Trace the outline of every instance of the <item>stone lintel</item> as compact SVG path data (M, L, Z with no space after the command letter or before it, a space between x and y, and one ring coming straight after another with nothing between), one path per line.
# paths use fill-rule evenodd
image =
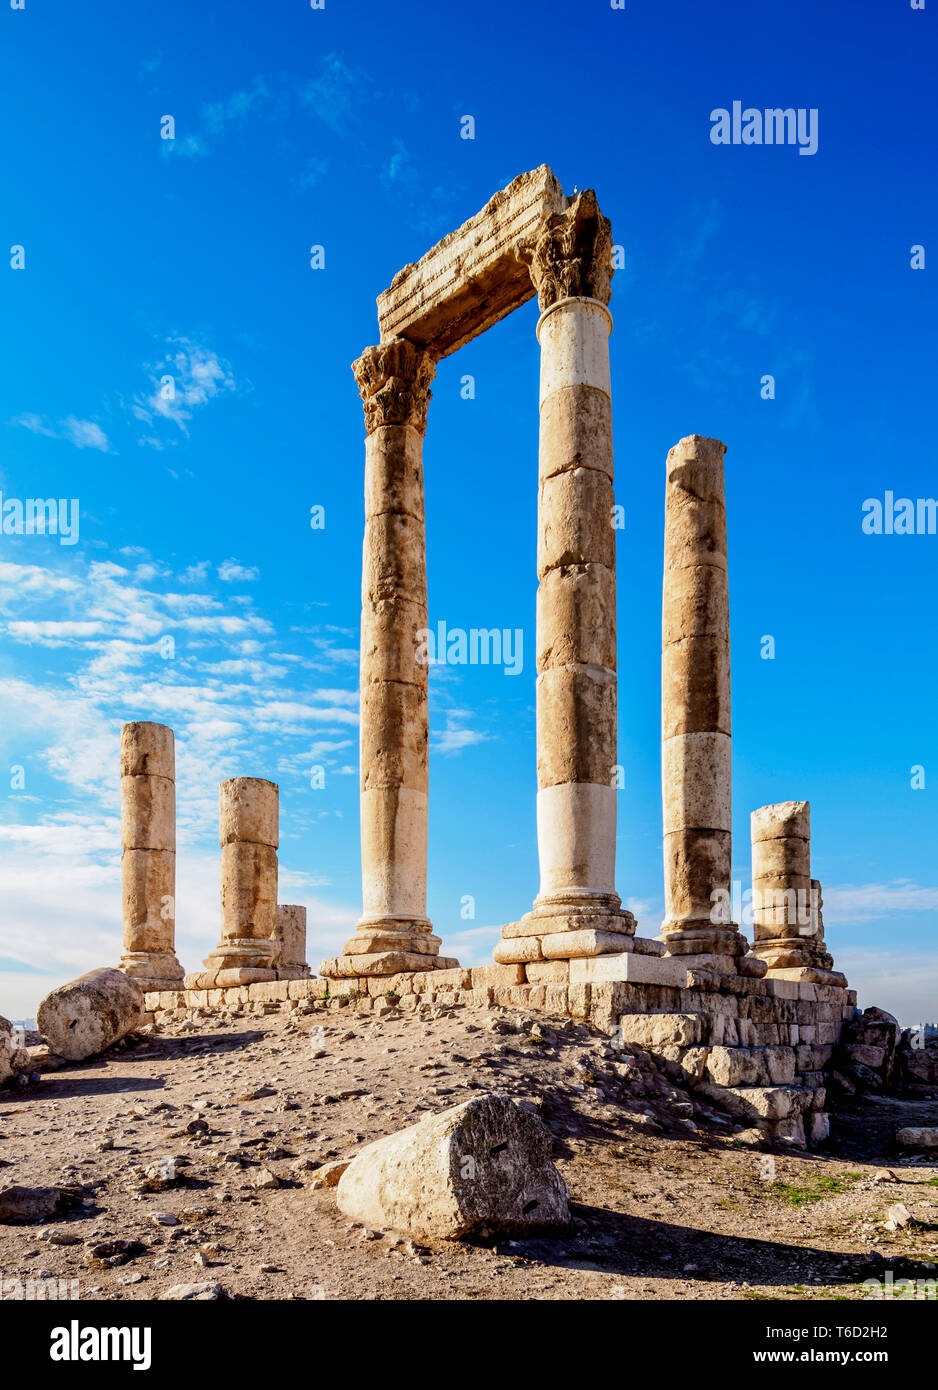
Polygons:
M421 347L431 347L436 356L446 357L534 296L535 289L527 263L518 254L519 245L530 241L549 215L563 211L567 203L560 184L546 164L515 178L506 188L496 193L483 209L429 250L419 261L404 267L377 300L381 341L400 336Z

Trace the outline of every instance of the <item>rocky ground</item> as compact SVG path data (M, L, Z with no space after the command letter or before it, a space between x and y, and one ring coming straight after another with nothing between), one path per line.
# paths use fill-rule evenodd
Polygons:
M584 1024L516 1012L460 1008L375 1018L333 1005L331 1011L306 1005L289 1014L206 1017L168 1025L89 1063L54 1066L29 1085L0 1091L0 1186L61 1187L60 1209L43 1223L0 1224L0 1277L77 1279L84 1299L153 1299L180 1285L205 1284L240 1299L860 1299L863 1279L884 1275L929 1277L928 1261L938 1262L938 1165L898 1154L893 1141L898 1126L938 1124L938 1099L863 1101L835 1121L831 1143L822 1156L760 1146L734 1120L666 1078L638 1049L618 1050ZM554 1137L556 1161L570 1188L576 1225L566 1234L517 1242L494 1238L430 1246L355 1226L338 1213L326 1164L352 1156L363 1144L482 1091L499 1091L537 1109ZM887 1209L901 1201L911 1215L910 1225L887 1229Z

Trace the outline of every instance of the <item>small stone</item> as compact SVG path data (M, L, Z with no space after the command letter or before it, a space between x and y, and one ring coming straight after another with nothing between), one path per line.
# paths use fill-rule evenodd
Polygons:
M146 1166L143 1171L143 1176L140 1186L142 1191L160 1191L173 1187L177 1180L177 1162L175 1158L169 1157L164 1157L159 1160Z
M146 1247L137 1240L116 1239L97 1243L89 1248L87 1259L89 1264L110 1268L122 1265L139 1255L146 1253Z
M159 1297L164 1301L217 1301L225 1298L226 1294L222 1286L216 1282L202 1282L173 1285L162 1292Z
M914 1222L911 1214L903 1203L896 1203L889 1207L886 1214L887 1218L887 1228L894 1229L903 1229Z
M270 1190L279 1188L281 1185L281 1181L273 1171L263 1166L254 1176L253 1181L253 1186L260 1190Z
M310 1188L314 1190L322 1188L333 1188L337 1186L340 1179L348 1167L351 1160L325 1163L315 1172L309 1184Z
M150 1214L150 1220L156 1224L169 1227L175 1227L180 1225L179 1219L176 1215L166 1212L156 1212Z

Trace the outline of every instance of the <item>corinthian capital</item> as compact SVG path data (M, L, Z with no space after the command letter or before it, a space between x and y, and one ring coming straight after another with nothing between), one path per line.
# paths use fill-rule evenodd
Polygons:
M364 404L366 427L369 434L383 424L409 424L423 434L426 427L431 382L435 374L436 360L433 354L400 337L367 348L351 366Z
M613 273L611 223L600 211L595 194L592 190L585 190L574 197L564 212L551 214L542 225L533 241L520 248L520 253L529 265L532 281L537 291L540 309L544 311L558 301L570 297L590 297L607 305L611 295L611 279Z

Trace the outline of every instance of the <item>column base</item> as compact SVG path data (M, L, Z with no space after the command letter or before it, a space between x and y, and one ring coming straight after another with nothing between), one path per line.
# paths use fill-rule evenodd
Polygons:
M382 917L362 919L358 924L355 933L344 945L341 955L325 964L349 960L350 966L329 972L333 978L391 974L406 970L425 970L438 968L441 938L433 934L429 919ZM414 964L395 964L404 959L418 962ZM320 974L326 973L321 966Z
M181 986L184 976L183 968L174 953L124 952L117 968L131 979L145 992L178 990Z
M278 980L285 980L306 979L312 977L311 967L307 964L302 965L276 966L276 976Z
M819 968L812 966L769 968L766 973L766 979L778 979L846 988L848 984L847 977L841 972L835 970Z
M539 894L531 910L518 921L506 924L502 929L502 938L496 946L493 955L497 964L513 964L544 960L576 959L631 951L637 924L633 914L621 908L621 900L615 893L569 890L561 894Z
M753 954L766 962L769 974L775 978L801 979L815 983L845 983L845 977L833 969L833 956L824 949L824 941L806 942L804 937L778 937L754 942ZM810 976L790 973L804 970L811 972Z
M277 980L277 975L272 963L276 946L273 941L256 938L229 939L221 943L204 961L206 973L217 972L217 987Z
M668 920L661 925L667 956L677 957L690 968L698 967L722 974L735 974L739 972L738 960L748 954L749 942L732 923L717 926L709 921L692 920L687 922Z

